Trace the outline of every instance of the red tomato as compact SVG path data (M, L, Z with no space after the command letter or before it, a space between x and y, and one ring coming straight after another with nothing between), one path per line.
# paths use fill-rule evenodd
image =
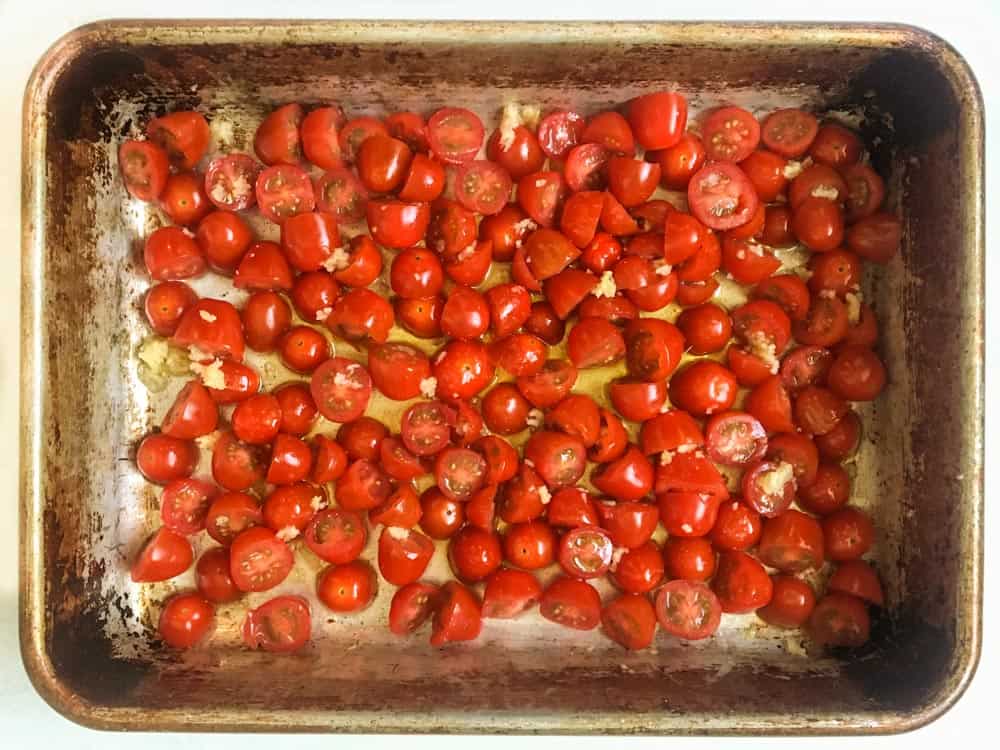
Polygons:
M312 397L307 384L300 382L294 382L281 386L274 390L273 394L278 401L281 411L281 424L280 431L290 434L300 436L310 432L318 411Z
M627 112L628 122L639 144L644 150L668 149L677 145L683 138L687 120L687 101L682 95L672 92L657 92L638 97L629 102Z
M432 359L433 374L437 381L437 396L449 400L468 400L476 395L492 382L495 373L495 369L485 346L479 342L453 340L446 344Z
M601 614L602 629L610 638L629 650L642 650L652 644L655 634L657 620L653 607L645 596L626 593L613 600L605 606Z
M334 304L332 311L325 321L327 328L335 335L348 341L374 343L382 343L386 340L393 325L395 316L392 307L384 297L369 289L360 288L352 290L338 299Z
M609 410L602 408L598 411L600 415L600 425L597 440L588 453L588 457L592 462L603 463L616 460L623 455L628 445L628 435L620 418Z
M197 296L186 283L178 281L167 281L154 285L148 292L145 299L144 308L147 319L154 332L163 336L170 336L174 334L184 313L190 307L197 302Z
M420 524L427 535L433 539L447 539L454 535L464 524L464 506L458 501L447 496L437 486L432 486L423 492L420 499L422 512Z
M205 638L214 623L214 609L211 604L199 595L191 593L174 595L168 600L161 613L158 623L158 632L166 644L174 648L190 648Z
M661 170L659 164L635 159L630 157L614 156L607 162L607 168L609 187L611 191L621 204L626 207L637 206L648 200L660 181Z
M193 551L189 542L183 535L164 527L156 531L143 546L131 568L131 580L137 583L164 581L179 575L188 569L193 561Z
M685 132L676 145L647 155L655 158L661 167L662 183L668 189L681 191L686 190L693 175L704 165L706 158L706 150L700 138L696 135Z
M760 514L748 505L737 500L721 503L710 537L713 545L720 550L745 550L755 545L759 539L762 532L762 524Z
M787 163L786 159L769 151L759 150L751 153L742 161L740 165L750 181L762 202L772 202L785 190L788 181L784 173Z
M584 581L566 577L558 577L543 591L540 601L540 614L546 619L569 628L581 630L592 630L599 624L601 615L601 603L599 594L592 586Z
M272 291L259 291L252 294L248 300L242 314L242 322L247 345L255 351L273 351L281 338L290 326L291 312L283 297Z
M224 273L231 274L236 268L253 240L253 235L249 227L237 214L226 211L214 211L201 220L198 226L195 238L211 267Z
M305 482L278 487L266 498L262 508L265 524L275 532L287 532L293 529L300 532L306 527L315 514L316 507L326 505L325 491Z
M711 578L714 573L716 565L716 555L711 543L706 537L695 537L687 538L679 536L673 536L665 542L663 550L663 564L668 578L702 583Z
M751 113L738 107L730 106L716 109L710 113L703 123L702 132L707 156L709 160L718 161L741 162L755 150L760 139L760 126Z
M772 598L773 588L772 582L763 566L755 559L746 553L738 551L726 551L719 554L716 576L713 581L713 589L721 604L722 611L728 613L743 613L753 611L767 605Z
M723 348L730 338L732 333L732 324L729 316L723 308L711 303L701 305L684 310L678 318L677 323L690 349L693 354L706 354L719 351Z
M902 226L900 220L891 214L883 213L876 213L859 220L847 230L846 241L849 248L865 259L879 263L886 263L898 252L902 237Z
M424 572L434 551L434 544L430 539L417 531L395 527L385 527L380 535L378 545L378 565L381 573L388 583L397 586L402 586L416 581Z
M309 326L295 326L286 332L279 343L279 352L283 364L290 369L302 373L307 373L314 370L323 362L329 358L330 350L327 339L317 330Z
M519 180L517 188L517 201L519 205L536 224L542 227L550 227L554 225L557 213L566 196L567 188L561 173L552 171L543 171L526 175Z
M222 360L220 370L222 375L224 387L220 389L209 387L208 389L215 401L220 404L228 404L240 401L259 391L261 382L259 374L254 370L246 365L228 360ZM202 381L204 385L204 371L202 371Z
M188 478L173 481L165 487L160 499L161 518L164 526L179 533L188 535L197 533L205 528L205 521L211 502L218 493L218 489L210 483L195 479Z
M597 143L584 143L571 149L567 156L564 171L567 186L574 192L599 190L603 189L607 181L607 174L608 164L613 155L612 151Z
M812 517L790 508L779 516L765 520L757 554L763 563L771 567L787 572L800 572L808 569L821 567L824 559L824 546L823 531L819 523Z
M393 259L390 274L390 284L394 292L401 297L409 299L431 297L436 295L441 291L444 281L444 271L438 256L424 248L414 247L402 251Z
M529 293L524 287L517 284L505 283L491 287L485 294L485 299L489 307L488 317L491 323L495 335L499 338L512 334L524 325L531 313L531 299Z
M811 346L795 348L787 354L781 364L780 374L783 382L789 390L796 391L806 386L824 382L834 357L827 348Z
M288 218L281 228L281 242L288 261L295 269L302 272L317 271L341 244L337 221L333 214L320 211L300 214Z
M182 440L188 440L205 435L215 430L218 420L218 409L208 389L197 381L190 381L182 388L164 419L161 428L163 435Z
M199 593L207 600L214 603L229 603L237 600L242 596L242 592L237 588L231 577L230 570L230 557L228 549L221 547L212 547L205 551L199 559L196 568L196 585Z
M685 640L701 640L714 634L721 622L722 607L716 594L704 584L682 580L674 580L667 583L658 590L655 601L655 613L661 627L669 634Z
M623 547L627 549L637 548L648 542L656 528L659 517L656 507L648 503L630 501L614 502L600 500L595 505L600 524L607 532L615 547Z
M391 493L391 482L378 464L366 459L358 459L350 464L343 475L337 481L335 487L335 496L340 507L350 510L370 510L385 501Z
M631 501L638 500L650 493L653 487L654 473L653 466L637 447L631 445L621 457L599 466L591 476L591 481L598 490L620 501Z
M818 602L806 624L806 631L813 640L823 646L857 648L867 643L870 635L870 620L866 606L862 600L846 594L835 592L827 595Z
M496 507L496 499L497 485L489 485L476 492L465 505L467 524L489 531L494 531Z
M504 439L496 435L485 435L475 440L471 445L486 459L486 473L484 485L496 485L506 481L514 476L516 472L519 458L518 454L511 444Z
M453 536L449 544L449 558L456 576L465 583L474 583L485 579L498 569L503 558L500 539L496 533L472 526L466 526Z
M884 366L878 356L869 349L859 346L847 346L840 349L829 370L827 384L833 393L847 400L856 401L872 401L882 392L886 382L886 374Z
M747 177L737 166L724 162L715 162L707 165L692 176L688 186L688 201L692 214L705 225L716 230L727 230L746 224L756 213L759 201L752 185Z
M490 356L494 363L514 376L529 376L537 373L544 367L546 348L543 342L530 334L516 333L494 341L489 348Z
M455 500L466 500L483 485L486 473L486 462L480 454L468 448L449 448L438 454L435 464L435 478L437 486L448 498Z
M536 471L526 464L522 463L514 477L503 485L499 513L501 519L508 523L518 523L530 521L541 516L545 508L541 493L545 488L545 484Z
M553 489L574 484L582 477L586 464L586 447L578 438L563 433L541 430L531 435L524 447L524 458L531 463L548 486Z
M400 200L411 202L423 201L430 202L439 198L444 190L445 186L445 174L443 166L431 158L421 153L416 153L410 164L406 179L399 191Z
M356 362L340 357L332 357L313 372L310 388L312 396L320 413L329 420L336 422L350 422L361 416L367 407L371 395L372 385L371 378L364 366Z
M785 512L794 499L797 484L795 480L793 466L779 462L762 460L749 465L744 472L741 482L741 488L746 502L759 513L768 518L776 517Z
M740 466L745 465L763 457L767 449L767 436L764 428L756 418L743 412L727 412L712 416L706 424L705 430L707 451L710 458L717 463Z
M489 272L492 259L492 249L489 241L478 241L457 256L455 260L446 262L445 267L445 272L455 283L467 286L476 286L482 283Z
M710 532L716 521L720 500L717 495L695 492L680 492L672 491L656 495L659 508L659 517L670 537L703 537Z
M369 198L367 190L350 169L343 167L338 167L326 172L315 182L315 199L318 210L334 214L339 222L354 223L365 217Z
M784 462L789 463L793 466L797 487L801 490L808 487L816 480L818 464L818 455L815 443L807 436L793 432L789 432L772 436L768 446L767 457L776 462Z
M402 401L417 397L421 392L421 383L431 376L430 361L424 353L412 346L400 342L373 345L369 350L368 362L371 379L377 389L391 399Z
M502 568L497 570L487 578L482 605L482 618L509 619L516 617L536 604L541 597L542 589L536 578L530 573L520 570Z
M270 589L281 583L288 575L294 565L294 558L291 549L268 528L260 527L252 527L240 533L234 538L230 547L231 566L230 571L233 581L241 591L262 591Z
M365 139L358 148L356 160L357 173L365 187L376 193L394 192L401 187L407 175L413 155L407 144L400 140L384 135L375 134Z
M454 339L480 339L490 326L490 309L484 296L476 290L462 286L452 287L442 310L441 321L442 332L448 337Z
M481 240L488 240L492 242L493 259L497 261L508 262L512 259L517 248L522 245L527 233L537 228L535 222L527 218L526 214L515 203L509 203L496 214L484 217L479 226L479 236Z
M882 606L884 602L884 596L881 583L878 576L869 563L859 560L850 560L839 564L834 571L828 582L828 589L832 592L837 592L854 596L877 606Z
M169 219L176 224L184 226L191 226L198 223L209 211L212 207L205 192L202 178L195 173L184 172L171 175L168 179L165 187L160 196L160 206Z
M336 481L347 469L347 454L337 442L325 435L317 435L311 439L316 450L313 463L312 482L321 483Z
M798 209L807 198L814 197L829 200L838 204L843 204L847 195L847 187L843 178L837 171L830 167L822 164L814 164L804 170L792 181L789 193L789 204L793 210Z
M621 331L608 321L600 318L583 318L571 329L567 341L567 353L574 366L581 369L592 367L602 367L620 360L625 356L626 346Z
M594 237L587 245L581 254L580 261L586 268L596 273L602 273L613 268L618 261L622 254L622 246L616 239L606 232L597 232ZM578 193L575 197L585 195L589 193ZM602 207L606 199L602 198Z
M717 468L704 455L701 451L697 451L688 446L685 451L679 450L675 453L668 453L660 458L659 465L656 469L654 487L657 494L671 491L684 492L691 492L716 496L721 500L726 500L729 496L725 481Z
M822 519L822 525L827 557L836 562L858 559L868 552L874 542L874 526L869 516L861 510L851 507L845 507Z
M300 126L303 120L303 111L298 103L290 103L276 109L265 118L258 127L254 139L254 150L258 157L267 165L282 164L298 165L301 159L301 149Z
M436 454L450 442L452 425L455 418L454 411L443 403L435 401L415 403L404 412L401 421L401 437L406 448L417 456L427 456Z
M482 626L481 604L475 593L459 583L453 581L445 584L441 590L441 601L434 616L432 633L430 641L432 646L441 646L447 643L473 640L479 636Z
M388 199L369 201L366 207L366 217L372 238L384 246L396 249L402 249L413 246L425 238L430 220L430 209L427 203L410 203Z
M646 593L656 587L660 582L664 573L664 561L659 549L652 541L648 541L643 544L632 549L628 549L620 558L616 564L612 560L611 577L616 586L626 592L639 594Z
M616 411L625 419L635 422L643 422L653 418L659 413L666 399L666 387L664 381L635 381L628 379L619 379L611 382L608 391L609 398Z
M164 484L187 477L194 471L198 458L198 448L193 442L164 434L151 434L142 440L137 448L136 461L139 469L146 479L155 483Z
M338 143L343 159L348 162L357 161L360 148L368 139L378 136L389 136L388 129L380 120L369 116L363 116L352 119L341 125L338 137Z
M772 579L773 595L770 603L757 611L758 617L768 624L783 628L799 628L808 620L815 606L816 598L812 588L808 583L789 575L774 575Z
M297 166L285 164L267 168L260 173L255 184L256 198L261 212L267 219L280 224L286 219L297 214L312 211L316 202L312 183L307 173Z
M427 126L427 136L430 148L437 158L448 164L459 164L473 159L481 147L484 137L484 129L481 121L472 111L460 108L443 108L436 111L429 120Z
M338 105L333 107L321 107L312 111L301 120L301 148L308 160L322 169L333 169L342 166L343 162L339 139L338 128L344 123L344 114Z
M510 136L505 138L504 134L499 129L494 132L487 145L487 155L491 162L495 162L506 171L515 179L519 179L526 174L537 171L544 165L545 156L534 133L523 125L518 125L513 130Z
M565 202L560 220L560 229L578 248L585 248L594 239L598 226L604 203L604 194L597 191L583 191L574 193ZM585 265L591 266L584 261Z
M717 363L709 360L698 360L677 372L670 381L670 398L672 404L697 416L706 416L730 409L734 401L737 389L736 381L731 372Z
M619 112L607 111L598 114L591 118L582 132L580 140L583 144L598 144L612 152L631 155L635 150L634 138L628 121Z
M801 243L811 250L821 252L832 250L840 246L844 238L844 225L842 211L837 204L827 199L816 197L808 197L793 211L792 222L792 230Z
M765 119L762 127L761 138L767 148L787 158L796 158L802 156L809 148L815 138L819 128L817 120L813 115L798 109L782 109L772 113Z
M750 285L764 281L780 268L781 263L766 247L750 240L733 237L727 234L722 245L721 267L735 280L740 283Z
M814 481L807 486L800 489L798 500L799 505L810 512L820 515L826 515L838 510L848 503L850 492L850 479L848 474L839 464L824 462L817 466Z
M833 167L840 168L857 162L860 158L862 150L862 144L856 134L844 127L834 123L829 123L820 127L809 149L809 153L815 161Z
M793 325L793 333L796 340L803 344L825 347L829 348L838 343L847 335L849 325L848 312L843 302L834 296L819 296L814 298L805 318L795 321Z
M704 439L700 426L689 414L683 411L673 409L660 414L645 422L642 426L640 436L640 443L643 453L647 455L667 451L675 451L682 446L687 450L692 450L704 444Z
M210 128L205 118L201 113L190 111L176 111L151 120L146 127L146 133L150 141L162 148L166 153L172 166L180 171L193 169L201 159L207 148L210 137Z
M613 297L605 297L597 298L589 295L579 306L577 311L579 319L590 318L602 318L616 325L624 325L639 318L639 310L633 302L625 297L617 295Z
M830 431L842 419L849 409L848 405L839 397L827 389L815 386L806 386L798 395L794 403L795 421L802 430L811 435L823 435Z
M377 585L374 572L367 562L356 560L351 562L326 568L320 575L317 581L317 597L330 610L340 613L351 613L358 612L366 608L374 598Z
M169 174L169 161L165 151L150 141L129 140L123 143L118 149L118 161L121 174L127 190L132 197L145 202L155 201L164 190Z
M263 516L260 507L255 499L248 495L241 493L228 493L218 496L212 503L205 518L205 527L211 537L223 545L229 545L238 534L251 527L263 523Z
M853 412L848 412L830 431L823 435L816 437L815 442L819 452L823 457L832 461L839 461L849 457L856 451L860 440L861 427L859 417Z
M420 458L407 449L400 438L388 437L381 441L379 448L381 462L384 469L389 476L401 482L408 482L428 473L428 469ZM387 500L388 504L394 501L396 493ZM405 524L386 524L390 525L407 525Z
M367 539L367 534L363 518L355 512L338 508L321 510L314 514L305 529L303 537L310 550L323 560L336 565L347 563L358 558L365 546Z
M792 432L796 429L792 411L792 402L787 389L781 377L777 375L771 375L758 384L748 395L744 403L746 410L758 420L765 430L772 432Z
M545 116L540 122L538 128L538 135L539 145L546 155L555 160L562 160L571 149L580 142L586 125L583 117L572 111L557 110Z
M588 299L598 282L597 278L588 271L572 268L568 268L545 280L543 293L559 318L565 320L574 310ZM581 318L589 316L581 314Z
M465 207L482 215L491 215L499 213L508 203L513 185L511 177L505 168L489 161L477 161L464 162L459 168L455 179L456 197ZM527 172L532 172L542 165L540 161Z
M253 649L260 648L268 652L287 653L300 649L309 639L311 631L311 622L309 604L304 598L296 596L279 596L254 609L248 611L242 627L242 637L245 645Z
M772 205L765 208L764 226L761 233L761 239L764 244L773 247L786 247L795 243L795 238L791 230L791 209L784 205Z
M276 243L266 241L254 243L244 255L234 273L233 284L236 288L255 290L291 290L293 283L293 274L284 253Z
M391 632L397 635L407 635L412 633L425 623L433 614L438 605L439 588L435 586L418 582L413 582L397 590L393 596L390 606L388 618L389 628Z
M333 276L325 270L318 270L298 275L295 280L290 296L295 309L302 318L310 323L319 323L326 319L332 311L332 307L340 293L340 288Z
M199 246L190 235L179 227L167 226L155 230L146 241L144 249L144 261L151 278L159 280L185 279L201 275L206 267L205 259Z
M580 251L562 234L555 230L541 228L529 235L525 244L525 260L530 271L535 279L542 281L557 274L564 269L580 255Z
M549 411L546 417L546 424L579 439L588 448L596 442L599 434L600 426L599 408L596 402L589 396L578 394L571 394L561 401Z
M352 459L364 458L373 461L380 456L380 444L389 434L388 428L376 419L367 416L363 416L357 420L341 426L337 434L337 439L344 448L348 457Z

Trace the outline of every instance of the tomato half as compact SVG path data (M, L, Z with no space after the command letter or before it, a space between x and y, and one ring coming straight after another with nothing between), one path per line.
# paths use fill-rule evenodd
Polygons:
M311 377L310 390L317 407L324 417L335 422L350 422L360 417L367 407L372 392L372 382L369 373L360 363L340 357L333 357L316 369Z
M264 169L259 175L255 184L257 202L262 214L271 221L280 224L286 219L297 214L312 211L316 203L313 185L307 173L298 166L284 164Z
M248 647L276 653L289 653L301 648L308 642L311 632L311 621L309 605L304 598L297 596L279 596L254 609L248 611L242 627L242 639Z
M610 638L629 650L642 650L651 645L655 636L656 624L656 616L652 605L645 596L626 593L613 600L605 606L601 614L601 622L603 630Z
M167 528L185 535L194 534L204 529L209 507L219 491L213 484L193 478L174 480L165 487L160 499L160 509L163 525Z
M715 162L705 166L692 176L688 186L688 200L691 212L701 222L712 229L721 230L731 229L748 223L757 211L759 200L750 181L737 165L725 162Z
M128 140L119 147L118 154L119 168L127 190L136 199L147 202L156 200L164 190L169 174L169 162L167 154L164 150L151 141Z
M262 527L252 527L242 532L234 538L230 546L230 573L235 584L241 591L262 591L270 589L281 583L289 574L294 564L293 553L286 543L279 539L271 529Z
M448 164L461 164L474 158L483 143L484 129L481 120L471 111L461 108L442 108L435 112L427 122L427 136L430 148L437 158Z
M193 551L190 543L186 537L163 526L147 540L131 567L130 575L133 582L139 583L164 581L179 575L188 569L193 561Z
M440 591L439 587L419 582L413 582L398 589L393 596L389 609L388 622L390 631L397 635L407 635L412 633L430 619L438 605Z
M721 621L722 607L716 594L704 584L681 580L674 580L667 583L658 590L655 601L655 613L660 625L667 633L686 640L702 640L714 634Z
M558 577L543 591L540 601L540 614L546 619L569 628L581 630L592 630L599 625L601 613L601 601L598 592L589 584L584 581L566 577Z
M175 595L168 600L161 613L158 623L158 631L162 639L172 648L190 648L205 638L210 630L214 620L214 607L200 595L188 593Z
M513 619L537 604L542 594L542 586L531 573L521 570L502 568L497 570L487 578L483 596L482 613L483 618L500 619Z
M720 107L711 112L704 122L702 128L702 135L707 155L710 160L721 162L740 162L752 153L760 140L760 127L751 112L735 106Z

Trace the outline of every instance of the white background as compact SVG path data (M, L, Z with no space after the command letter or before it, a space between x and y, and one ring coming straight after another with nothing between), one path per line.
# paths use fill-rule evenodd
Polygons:
M867 0L836 0L824 3L795 0L717 0L679 3L674 0L544 0L506 0L487 4L481 0L402 2L383 0L274 3L255 0L225 3L210 0L175 0L159 3L113 0L0 0L0 164L0 225L4 242L0 250L0 671L0 745L16 749L41 740L41 747L103 748L168 748L180 741L190 748L330 747L393 748L469 747L470 738L328 737L290 737L195 735L133 735L98 733L75 726L52 711L36 696L24 673L17 646L17 481L19 293L20 118L23 89L33 64L56 38L84 22L111 17L273 17L288 13L307 18L456 18L650 20L702 19L887 21L922 25L947 39L966 57L978 77L985 97L990 145L1000 141L1000 58L997 32L1000 27L1000 0ZM965 747L996 746L997 696L1000 692L1000 650L995 643L997 611L993 595L1000 565L991 548L998 539L994 513L988 507L986 550L987 597L984 646L978 674L963 699L945 717L917 732L897 737L845 739L754 739L740 740L670 739L671 748L716 747L720 744L778 750L849 743L859 750L894 748L940 748L959 741ZM479 747L561 748L566 747L652 747L663 739L570 738L517 739L490 737L471 739ZM1000 296L1000 245L995 228L1000 225L1000 201L988 194L988 285L993 293L988 305L988 331L998 332L996 311ZM999 457L996 448L997 397L988 397L986 466L996 466ZM1000 182L1000 158L987 154L987 184L993 191ZM987 354L988 395L998 386L996 347ZM997 471L987 475L987 506L997 486Z

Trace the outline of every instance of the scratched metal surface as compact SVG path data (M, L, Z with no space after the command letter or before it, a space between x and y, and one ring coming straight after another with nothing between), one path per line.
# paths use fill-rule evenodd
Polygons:
M41 63L27 93L25 128L22 510L22 643L30 675L50 703L80 722L112 728L261 730L729 733L898 731L930 719L960 693L978 656L981 564L982 130L979 97L964 63L938 40L905 28L627 24L121 23L92 26L61 41ZM350 617L328 614L311 593L320 561L300 546L295 571L280 588L219 609L217 629L206 647L182 655L159 648L151 635L163 599L192 585L190 574L165 584L137 586L128 579L128 562L158 520L158 490L142 480L132 462L136 442L158 422L184 379L149 388L134 355L144 338L142 240L162 220L157 210L129 199L116 176L115 148L155 114L195 106L213 122L214 148L248 150L258 120L277 103L339 101L351 115L470 102L489 126L507 100L596 111L664 86L687 93L696 111L727 102L761 111L800 105L861 127L890 186L890 203L905 219L902 256L866 280L865 297L878 312L891 383L880 401L863 410L864 443L852 470L855 502L873 512L880 533L872 556L888 587L888 615L878 620L872 646L859 654L810 655L797 637L764 626L752 616L726 616L720 634L706 643L687 644L659 635L654 649L628 655L598 633L569 632L531 615L514 622L489 621L479 642L437 651L422 637L398 640L383 627L392 587L385 585L368 611ZM241 649L237 630L244 609L279 593L301 593L314 601L313 646L281 659ZM297 378L273 359L249 355L269 386ZM603 387L615 369L588 370L575 388L606 402ZM193 283L199 294L241 299L222 279L208 276ZM371 412L395 428L405 405L377 396ZM442 547L425 576L432 581L449 576ZM365 357L337 341L338 354ZM410 339L429 352L436 343Z

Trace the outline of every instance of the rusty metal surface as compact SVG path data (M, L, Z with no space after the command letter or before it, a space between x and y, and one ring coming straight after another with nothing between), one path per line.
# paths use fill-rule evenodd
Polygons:
M21 634L24 662L38 690L57 710L86 725L116 729L616 733L853 733L902 731L928 722L956 701L973 674L980 647L982 575L983 122L978 88L963 60L940 39L908 27L689 24L272 22L102 22L62 38L40 62L26 92L23 151L23 247L21 513ZM532 619L488 624L479 643L437 651L422 639L396 640L383 626L389 590L361 617L315 616L313 646L288 658L242 650L236 632L241 606L220 609L218 628L207 647L181 654L160 649L150 636L162 599L191 580L139 587L128 579L128 562L158 517L156 493L133 469L134 446L177 391L151 393L139 380L134 351L146 334L138 301L148 285L137 250L158 217L128 197L116 177L115 144L164 110L194 106L209 115L217 141L245 148L260 117L276 103L338 101L351 113L409 108L427 112L446 102L471 103L486 119L510 99L593 111L661 86L685 91L696 110L729 101L760 110L797 104L858 125L873 145L877 168L888 176L890 203L904 218L904 252L866 284L866 299L876 308L891 381L884 397L863 412L866 440L853 468L856 499L873 513L880 531L873 557L887 584L888 614L877 621L871 646L860 653L811 657L792 639L748 617L727 617L721 633L707 643L683 644L659 635L655 649L628 655L596 633L570 633ZM316 558L302 554L284 591L311 594ZM262 363L270 383L287 377L274 363ZM445 575L440 553L429 577ZM212 292L211 278L195 286Z

